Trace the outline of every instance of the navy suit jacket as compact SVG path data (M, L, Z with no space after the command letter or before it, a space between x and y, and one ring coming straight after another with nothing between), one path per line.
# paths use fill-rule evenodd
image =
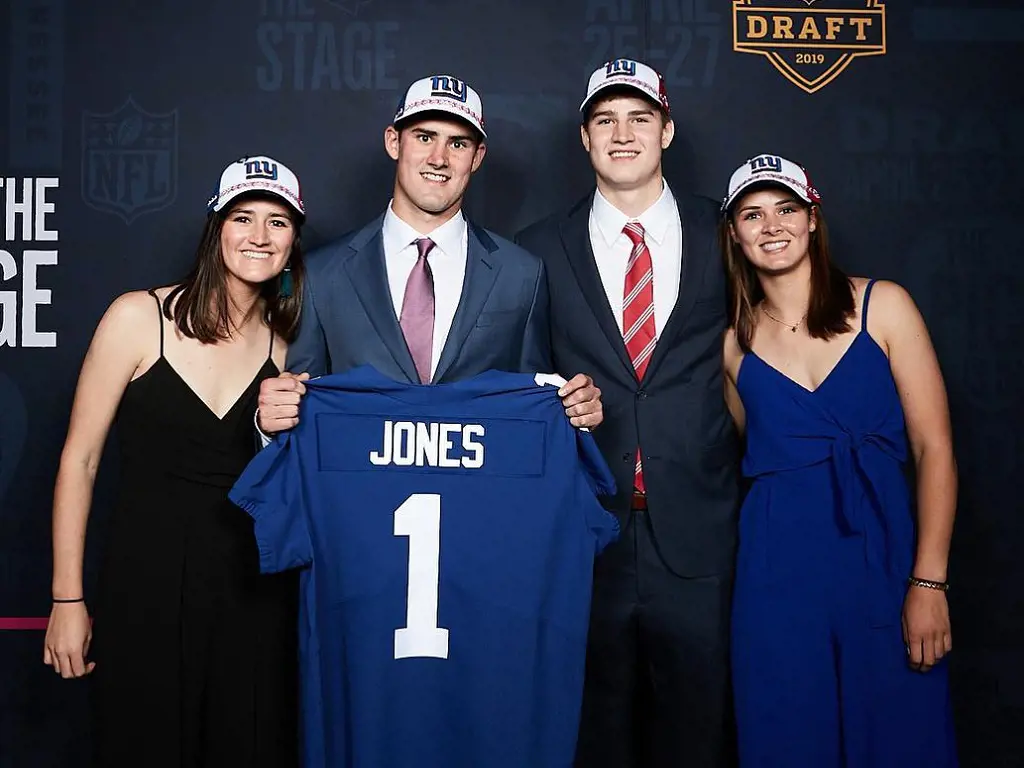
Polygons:
M606 502L624 527L629 513L637 445L641 445L649 514L659 549L668 567L682 576L695 576L730 573L733 567L739 494L737 436L725 403L722 364L722 339L727 326L726 281L717 243L718 203L705 197L675 195L682 224L683 244L679 295L642 380L638 382L600 278L588 233L593 191L568 211L534 224L518 234L515 241L543 259L554 301L551 307L551 343L555 371L583 371L591 375L602 392L604 422L593 433L615 477L618 493Z
M341 372L367 364L396 381L420 382L399 323L388 285L382 241L383 214L366 226L310 253L306 261L307 273L303 291L302 314L298 336L289 349L285 368L294 373L308 372L312 377ZM468 378L491 369L512 372L551 372L548 288L541 260L514 244L468 222L467 264L461 298L431 383L448 382Z

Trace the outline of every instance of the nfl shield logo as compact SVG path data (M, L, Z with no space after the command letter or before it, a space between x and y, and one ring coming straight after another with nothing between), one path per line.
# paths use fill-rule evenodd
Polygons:
M84 112L82 124L82 196L85 203L94 209L117 214L128 224L144 214L165 208L175 200L177 190L178 134L177 110L159 114L148 112L140 107L130 97L120 108L108 113Z

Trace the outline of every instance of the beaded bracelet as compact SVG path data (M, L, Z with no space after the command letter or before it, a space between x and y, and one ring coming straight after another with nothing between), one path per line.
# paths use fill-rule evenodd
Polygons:
M912 576L908 578L908 585L946 592L949 588L948 582L939 582L930 580L920 579Z

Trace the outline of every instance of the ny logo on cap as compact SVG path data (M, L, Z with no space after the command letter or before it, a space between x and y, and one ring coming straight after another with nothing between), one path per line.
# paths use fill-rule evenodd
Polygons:
M751 172L756 173L769 170L771 171L780 172L782 168L782 160L779 156L766 155L762 155L750 160L750 166Z
M246 179L251 179L258 178L272 180L278 180L278 165L268 160L244 160Z
M606 68L606 77L621 75L636 76L636 62L628 59L616 59L607 63Z
M431 96L442 96L466 103L468 95L468 89L465 83L451 76L433 76L431 82Z

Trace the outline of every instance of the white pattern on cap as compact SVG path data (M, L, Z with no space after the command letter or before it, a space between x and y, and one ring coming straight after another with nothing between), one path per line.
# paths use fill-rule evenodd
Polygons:
M754 184L761 183L773 183L781 185L791 190L806 203L820 203L820 195L812 183L805 169L798 164L776 155L768 154L760 154L748 160L733 172L728 185L728 191L722 202L721 208L723 212L729 208L743 190Z
M589 80L586 98L581 102L580 111L584 112L586 107L599 92L608 87L617 86L632 88L661 106L666 113L670 113L669 102L663 78L657 71L642 62L620 58L607 62L594 71Z
M287 166L267 156L245 156L228 165L222 173L216 190L209 200L207 206L209 211L220 211L230 201L239 195L250 192L265 192L278 196L304 217L305 211L298 178Z
M464 81L451 75L432 75L414 82L407 90L394 115L393 124L419 113L433 111L449 113L469 123L486 138L481 98L478 93Z

